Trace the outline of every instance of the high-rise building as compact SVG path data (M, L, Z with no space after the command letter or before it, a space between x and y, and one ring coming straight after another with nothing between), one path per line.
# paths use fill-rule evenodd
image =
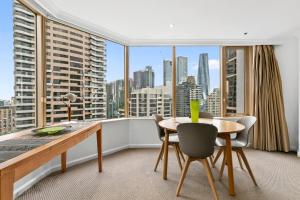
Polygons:
M164 60L163 63L163 85L166 86L171 86L172 80L172 61L168 60Z
M226 112L229 113L243 113L244 111L244 56L244 51L241 49L236 49L228 48L230 49L227 49L225 60L226 58L226 70L227 94L227 103Z
M214 88L213 90L208 96L206 100L206 112L208 112L214 115L215 116L220 116L220 106L221 108L220 103L221 103L220 100L220 92L219 88Z
M141 70L133 72L134 77L133 84L134 89L140 89L149 87L152 88L154 87L154 81L155 75L153 69L152 71L152 66L147 66L146 65L145 70Z
M206 98L208 96L210 89L210 81L209 70L208 53L204 53L199 55L198 72L198 84L203 90L203 92Z
M60 121L67 120L67 108L60 97L68 93L74 93L77 97L76 102L72 103L72 119L79 120L98 119L102 119L106 118L106 46L104 39L86 32L81 31L75 28L61 24L51 20L47 20L46 25L46 80L47 104L46 117L47 123L59 122Z
M198 85L196 84L195 77L193 76L188 76L186 81L185 81L181 83L176 86L176 115L180 117L187 116L189 116L190 110L190 102L191 98L193 98L199 100L199 102L200 106L201 106L203 99L202 93L203 95L202 88Z
M164 86L158 86L160 87L149 88L145 88L134 90L131 92L130 97L130 107L129 111L130 116L137 117L144 117L151 116L154 114L160 114L166 117L172 116L171 115L171 104L172 102L168 87Z
M106 84L107 100L107 118L115 118L124 117L124 80L117 80Z
M15 126L15 106L13 105L7 105L5 106L1 106L0 109L0 135L3 134L9 133L14 131L16 127Z
M15 125L17 129L22 129L36 126L36 57L36 17L34 13L30 10L15 0L13 8L14 10L13 15L14 25L13 29L14 35L14 77L15 101L16 105L15 112Z
M188 59L187 57L179 56L177 57L176 66L176 85L177 85L185 81L186 81L188 74Z

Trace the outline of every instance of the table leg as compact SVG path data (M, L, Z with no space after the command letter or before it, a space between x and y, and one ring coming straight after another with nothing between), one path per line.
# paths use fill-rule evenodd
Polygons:
M14 172L12 171L7 171L9 172L2 170L4 171L0 171L0 200L13 200L14 180Z
M166 180L167 180L167 176L168 160L168 149L169 137L169 133L167 129L164 129L165 134L164 143L164 150L163 159L164 163L163 172L163 179Z
M232 197L233 196L235 195L234 180L233 169L232 154L232 150L230 134L226 134L225 136L226 142L226 160L228 172L228 177L229 193Z
M61 155L61 171L62 173L66 172L67 164L66 165L67 159L67 152L63 152Z
M97 136L97 142L98 158L98 169L101 174L102 170L102 129L99 129L96 134Z

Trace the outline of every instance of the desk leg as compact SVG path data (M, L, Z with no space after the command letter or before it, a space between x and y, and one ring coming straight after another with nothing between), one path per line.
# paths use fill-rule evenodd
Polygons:
M234 180L233 167L232 154L232 150L230 134L226 134L225 136L226 142L226 160L228 172L228 177L229 193L232 197L233 196L235 195Z
M169 131L168 133L167 129L164 129L165 134L164 145L164 154L163 159L164 163L163 172L163 179L166 180L167 180L167 176L168 160L168 148L169 144L168 146L169 140Z
M99 129L96 134L97 136L97 142L98 158L98 169L101 174L102 170L102 129Z
M61 171L62 173L66 172L67 164L66 165L67 161L67 152L63 152L61 155Z
M12 171L0 171L0 200L13 200L14 180L14 172Z

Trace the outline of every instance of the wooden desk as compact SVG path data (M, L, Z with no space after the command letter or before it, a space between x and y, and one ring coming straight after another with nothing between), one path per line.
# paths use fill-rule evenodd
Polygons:
M245 126L236 122L222 120L212 119L205 119L201 118L198 123L202 123L211 124L217 127L218 131L218 137L223 137L226 141L226 160L227 162L228 176L229 194L233 196L235 195L234 184L233 166L232 161L232 154L231 139L230 134L236 133L241 131L245 129ZM158 125L165 129L165 140L163 160L164 162L163 175L163 179L167 179L168 156L168 146L169 134L175 131L176 131L177 126L181 123L190 123L192 119L185 117L179 117L177 118L172 118L160 121Z
M98 171L102 173L102 128L100 122L92 122L88 123L84 122L79 122L77 128L74 124L74 132L73 130L69 133L64 134L50 142L28 151L20 155L6 161L0 164L0 200L13 200L13 187L15 182L39 167L52 159L56 156L61 155L61 171L64 172L66 171L67 151L69 149L95 133L97 134L98 163ZM31 131L29 130L26 130L30 135ZM22 136L27 135L22 133Z

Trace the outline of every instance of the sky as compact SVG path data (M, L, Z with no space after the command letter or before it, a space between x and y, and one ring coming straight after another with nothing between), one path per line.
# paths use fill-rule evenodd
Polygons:
M0 99L4 99L9 100L14 94L14 78L13 74L14 70L13 55L13 17L12 15L13 11L12 0L1 0L0 13L1 24L0 27L0 71L1 69L0 78ZM135 71L144 69L146 65L151 65L155 73L155 85L158 86L163 84L163 59L172 60L172 48L168 46L152 46L150 47L130 47L129 51L130 53L129 61L130 67L129 72L131 79L133 76L133 72ZM193 75L197 77L199 54L202 53L208 53L209 55L210 79L211 89L215 88L220 86L219 70L219 46L181 46L176 49L177 56L184 56L188 57L188 75ZM119 79L123 79L124 75L124 46L108 41L106 42L107 48L107 74L106 78L108 82Z
M13 57L13 29L12 4L13 0L1 0L0 13L0 20L1 18L0 25L0 99L4 99L9 100L14 94L14 89L13 91L14 83L14 78L13 74L14 70Z
M130 78L133 78L133 72L138 70L142 70L148 65L152 66L155 74L155 86L159 86L163 84L163 60L172 60L172 47L166 46L153 46L149 47L129 47L129 74ZM220 53L219 46L180 46L176 48L176 55L188 57L188 75L192 75L197 77L198 70L199 54L204 53L208 53L209 61L209 65L211 92L215 88L219 88L220 84L220 80L219 51ZM122 45L116 44L112 42L107 42L107 81L109 82L118 79L122 79L124 75L123 71L124 65L124 50Z

